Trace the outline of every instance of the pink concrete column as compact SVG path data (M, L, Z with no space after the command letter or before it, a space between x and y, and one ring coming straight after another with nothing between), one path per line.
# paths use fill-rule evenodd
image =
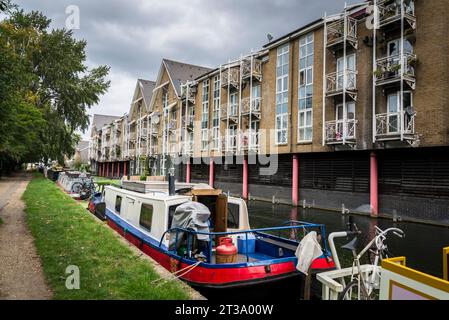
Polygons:
M106 177L109 177L109 164L111 163L106 163Z
M209 184L213 189L214 185L214 161L212 157L210 159L209 182Z
M125 160L124 165L124 176L127 176L127 163Z
M370 171L370 196L371 216L373 217L377 217L378 215L378 167L377 156L375 152L371 152Z
M296 153L294 156L293 154L293 162L292 183L292 203L295 207L299 205L299 157Z
M242 195L243 199L247 200L248 198L248 158L246 157L244 157L243 162L243 188Z
M115 162L112 162L112 165L111 176L114 177L114 173L115 169L114 171Z
M186 169L186 183L190 183L191 177L191 167L190 160L187 160Z
M120 162L117 162L117 177L120 178Z

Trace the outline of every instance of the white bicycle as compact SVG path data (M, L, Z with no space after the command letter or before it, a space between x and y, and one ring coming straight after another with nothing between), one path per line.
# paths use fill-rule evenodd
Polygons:
M401 229L393 228L382 230L376 226L376 235L358 255L356 249L358 239L356 237L349 243L340 248L351 251L353 255L353 260L351 280L346 286L340 295L338 300L374 300L379 289L381 275L379 265L383 259L388 258L388 249L385 243L388 234L392 233L400 238L404 238L405 234ZM361 267L360 260L366 253L371 254L371 259L372 268L370 272L363 271Z

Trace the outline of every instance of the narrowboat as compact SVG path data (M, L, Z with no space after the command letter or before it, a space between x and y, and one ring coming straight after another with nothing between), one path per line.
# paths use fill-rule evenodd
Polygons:
M277 227L258 229L251 229L246 202L242 199L228 196L221 191L202 184L177 183L175 187L166 182L148 182L122 181L122 188L107 185L104 191L105 213L107 224L113 229L176 276L186 282L209 298L222 296L225 291L237 298L236 292L244 297L249 288L253 298L268 290L268 283L284 292L288 289L299 291L303 276L296 270L297 259L295 255L301 236L313 230L319 233L323 255L312 262L311 269L313 274L333 269L334 265L327 247L325 225L293 221ZM294 278L298 286L292 286Z

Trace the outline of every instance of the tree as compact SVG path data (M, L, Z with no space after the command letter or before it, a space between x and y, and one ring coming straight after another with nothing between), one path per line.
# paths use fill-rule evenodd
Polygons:
M17 8L8 10L8 17L0 24L0 161L20 163L26 161L34 162L43 159L52 159L62 161L65 155L72 156L80 137L75 132L79 130L85 132L89 126L88 109L99 102L100 96L106 92L110 84L106 79L110 67L102 66L90 70L86 65L86 41L80 41L75 39L71 30L61 29L50 29L51 20L38 11L27 13ZM10 1L0 0L0 8L12 8Z

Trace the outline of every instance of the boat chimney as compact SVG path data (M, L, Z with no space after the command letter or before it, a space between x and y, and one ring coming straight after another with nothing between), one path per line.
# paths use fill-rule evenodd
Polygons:
M168 176L168 180L169 194L170 196L174 196L176 194L175 187L175 178L173 174L169 173Z

